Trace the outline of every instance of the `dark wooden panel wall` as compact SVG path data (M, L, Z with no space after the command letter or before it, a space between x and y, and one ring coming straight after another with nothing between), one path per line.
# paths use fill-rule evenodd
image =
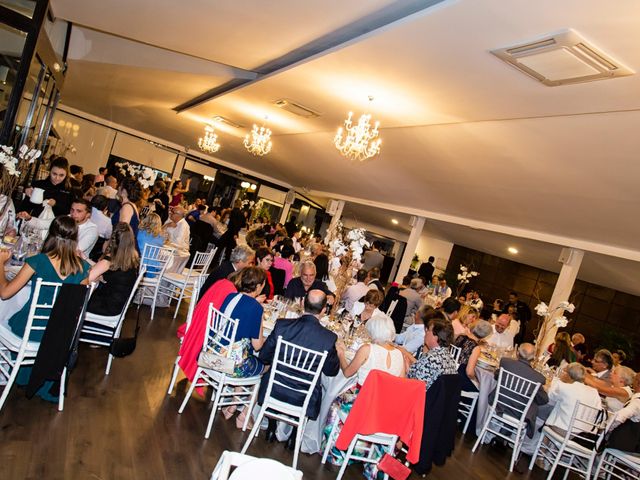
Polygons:
M637 352L627 364L636 370L640 369L640 297L578 280L575 285L570 299L576 306L575 313L566 316L571 320L566 330L572 333L579 332L584 334L591 349L601 346L622 348L629 354ZM538 298L548 304L552 294L558 275L554 273L457 245L454 245L447 267L447 277L450 285L455 293L455 280L460 264L471 266L480 273L467 287L479 289L485 305L492 303L495 298L506 300L511 289L518 292L520 299L529 305L534 315L528 329L530 332L538 318L533 311L538 302Z

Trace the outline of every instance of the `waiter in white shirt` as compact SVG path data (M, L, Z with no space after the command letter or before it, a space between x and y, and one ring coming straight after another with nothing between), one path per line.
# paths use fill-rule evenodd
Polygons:
M493 332L487 340L487 344L500 348L506 349L514 347L514 338L520 329L517 321L511 319L511 317L507 314L503 314L498 317L493 325Z

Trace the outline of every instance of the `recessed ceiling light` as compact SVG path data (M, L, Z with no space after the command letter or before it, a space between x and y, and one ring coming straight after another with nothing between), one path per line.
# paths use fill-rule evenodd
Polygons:
M518 249L514 247L509 247L508 250L509 253L514 254L518 254Z
M391 221L394 225L398 225L399 223L397 219L392 219Z

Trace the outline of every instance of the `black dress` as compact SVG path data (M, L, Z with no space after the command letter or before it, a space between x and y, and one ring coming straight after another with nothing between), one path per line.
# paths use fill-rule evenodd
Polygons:
M104 283L101 282L97 289L93 292L88 305L88 312L99 315L108 316L119 315L128 299L137 277L137 269L134 268L127 271L117 270L109 270L103 274Z
M45 179L33 182L32 188L40 188L44 190L43 198L46 200L50 199L54 199L56 203L52 208L54 215L56 216L69 214L71 205L74 198L73 192L65 186L65 181L55 186L51 181L49 177ZM32 216L39 216L44 207L40 204L33 204L26 197L21 211L26 211Z

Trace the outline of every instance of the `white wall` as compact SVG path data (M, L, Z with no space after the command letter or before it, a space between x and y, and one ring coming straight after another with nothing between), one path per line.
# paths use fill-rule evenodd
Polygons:
M452 249L454 245L453 243L432 237L425 233L423 233L418 242L416 252L420 258L420 262L426 262L430 256L434 256L436 258L435 262L436 270L444 271L445 270L451 254Z
M76 150L75 154L69 151L64 156L69 160L70 164L77 164L82 166L86 174L97 174L99 167L106 166L116 132L112 129L78 117L73 115L69 115L59 110L54 113L53 125L58 133L62 136L63 142L72 144ZM73 130L60 125L61 121L66 123L69 122L73 125L77 125L77 136L73 136ZM62 153L58 150L63 147L61 144L55 152Z

